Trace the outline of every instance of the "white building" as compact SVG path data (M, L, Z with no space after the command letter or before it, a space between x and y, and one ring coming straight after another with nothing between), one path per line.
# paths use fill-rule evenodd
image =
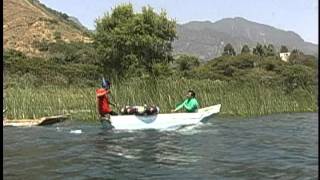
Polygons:
M280 53L280 56L281 60L286 61L284 62L288 62L288 61L290 54L290 52L283 52L285 53Z

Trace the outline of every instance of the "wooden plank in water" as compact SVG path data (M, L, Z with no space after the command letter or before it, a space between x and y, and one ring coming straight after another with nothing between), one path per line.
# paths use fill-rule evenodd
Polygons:
M58 115L60 116L56 116L44 117L40 119L42 121L37 125L48 125L64 121L65 120L69 117L64 115Z
M68 119L68 115L57 115L59 116L42 117L44 118L36 119L29 119L11 120L7 119L3 120L3 126L39 126L50 125L56 123L61 122L67 119Z

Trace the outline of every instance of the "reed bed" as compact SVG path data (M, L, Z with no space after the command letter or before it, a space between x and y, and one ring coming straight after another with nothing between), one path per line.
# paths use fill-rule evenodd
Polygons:
M290 93L285 92L282 87L268 87L251 83L242 84L208 80L194 80L180 79L178 80L132 80L124 82L113 82L111 89L111 101L116 103L121 107L125 105L141 105L146 104L150 105L154 104L159 106L162 113L167 113L174 109L176 104L182 101L186 97L187 90L191 89L195 91L201 107L217 104L222 104L220 115L243 116L254 116L285 112L316 112L318 107L317 104L316 89L311 87L302 89L297 89ZM4 103L7 108L5 116L9 119L37 118L47 116L61 114L71 114L71 117L76 119L91 120L97 119L95 96L95 88L63 87L47 87L35 88L27 87L25 88L9 88L5 90L4 97ZM118 106L115 110L119 110Z

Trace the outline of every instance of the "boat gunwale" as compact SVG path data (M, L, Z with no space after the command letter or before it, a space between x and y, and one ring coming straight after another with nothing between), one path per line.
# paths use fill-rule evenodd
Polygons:
M153 115L134 115L136 114L128 115L111 115L111 122L113 118L118 119L117 117L121 117L121 119L124 118L128 117L129 118L133 117L137 117L137 119L142 118L149 118L163 116L173 117L176 116L198 116L196 115L201 116L198 118L202 118L202 116L204 116L206 117L216 113L220 112L221 104L218 104L210 106L202 108L201 108L196 112L190 112L172 113L161 113ZM215 109L217 108L218 110Z

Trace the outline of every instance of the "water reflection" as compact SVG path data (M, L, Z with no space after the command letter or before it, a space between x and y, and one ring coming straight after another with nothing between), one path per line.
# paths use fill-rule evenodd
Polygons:
M101 151L108 151L108 153L112 155L129 159L134 159L142 163L151 165L155 163L159 165L170 166L174 166L180 164L184 164L190 162L194 162L197 157L193 157L190 153L188 149L184 147L181 143L181 135L174 132L167 131L147 130L141 131L133 131L129 132L123 131L117 131L100 133L100 135L103 135L103 138L97 138L94 143L97 149Z

